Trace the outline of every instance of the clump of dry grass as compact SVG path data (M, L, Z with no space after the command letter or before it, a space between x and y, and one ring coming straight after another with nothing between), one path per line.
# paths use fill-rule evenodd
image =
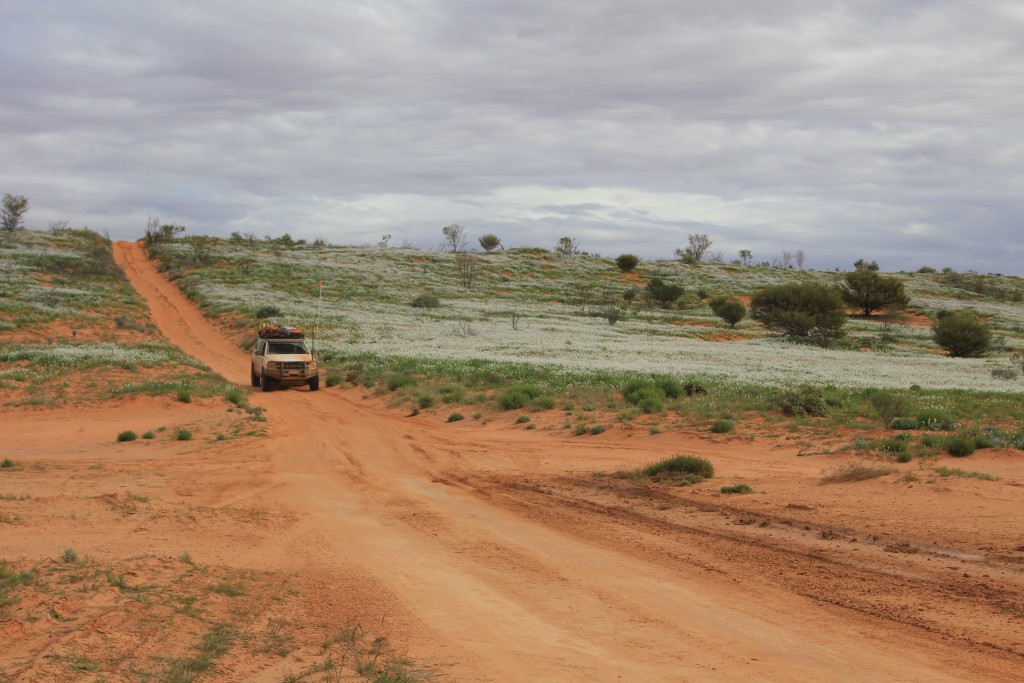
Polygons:
M847 461L832 470L825 473L819 484L842 483L846 482L863 481L885 476L894 472L894 468L883 466L872 466L861 462Z

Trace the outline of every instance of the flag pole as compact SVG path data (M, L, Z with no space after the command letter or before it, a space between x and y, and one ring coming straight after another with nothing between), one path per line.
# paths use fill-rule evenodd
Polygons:
M314 331L314 354L317 354L317 342L319 329L319 325L322 306L322 300L323 280L321 279L318 283L318 306L315 326Z

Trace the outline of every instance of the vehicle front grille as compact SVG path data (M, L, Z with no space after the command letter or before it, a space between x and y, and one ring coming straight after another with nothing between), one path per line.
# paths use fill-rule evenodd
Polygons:
M279 367L284 371L291 370L304 371L305 367L305 363L301 361L295 362L285 362L279 363Z

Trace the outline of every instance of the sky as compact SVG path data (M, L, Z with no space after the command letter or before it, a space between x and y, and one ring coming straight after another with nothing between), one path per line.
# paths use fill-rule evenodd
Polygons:
M0 0L0 192L29 197L28 227L42 229L62 219L123 239L141 238L149 217L186 226L186 234L250 233L344 244L375 244L390 234L390 246L440 247L443 225L462 224L471 242L491 232L506 246L553 246L566 235L590 253L667 258L693 234L707 234L727 262L748 248L758 263L803 250L807 267L848 270L861 257L891 271L933 267L1024 275L1024 7L1020 0L805 0L592 0L226 1Z

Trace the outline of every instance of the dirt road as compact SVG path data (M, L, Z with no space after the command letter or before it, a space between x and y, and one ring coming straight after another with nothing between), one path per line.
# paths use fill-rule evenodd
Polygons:
M528 431L396 413L354 391L331 388L314 393L301 389L252 394L270 417L270 437L204 448L196 457L194 475L167 483L213 507L256 505L274 511L282 523L242 537L211 532L190 538L194 552L232 565L315 576L320 591L308 599L311 614L326 604L362 614L386 614L393 639L404 643L410 656L459 681L622 681L841 680L940 681L1017 680L1024 665L1024 487L1010 485L1024 476L1019 452L994 453L983 463L1003 476L1002 482L881 480L820 487L821 469L835 462L795 457L794 449L767 444L709 440L695 434L613 434L605 438L573 438L560 431ZM241 387L248 384L246 352L215 332L197 309L155 270L139 244L118 243L114 253L163 332L176 345ZM589 475L653 461L677 452L706 454L718 467L719 479L688 489L650 488ZM218 450L253 461L231 471L207 469ZM722 497L717 487L742 478L764 494Z

